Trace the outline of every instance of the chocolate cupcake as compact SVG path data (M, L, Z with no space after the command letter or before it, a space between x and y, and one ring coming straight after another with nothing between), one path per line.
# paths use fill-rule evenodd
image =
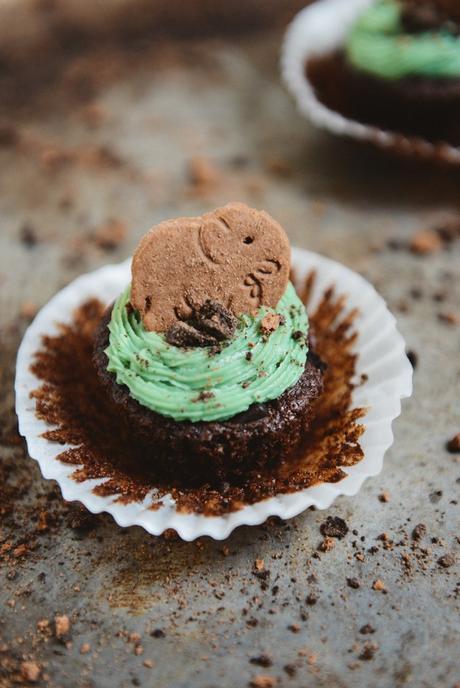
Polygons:
M460 145L460 3L448 0L378 0L360 15L348 34L343 48L333 53L310 59L307 65L307 75L320 101L329 108L359 122L436 143L444 142L456 146Z
M288 460L308 432L323 385L323 362L314 354L306 310L289 279L291 250L284 230L267 214L235 202L199 218L181 218L159 224L142 239L132 261L132 281L103 317L95 337L94 361L98 376L121 421L144 450L145 461L173 475L179 473L189 480L224 480Z

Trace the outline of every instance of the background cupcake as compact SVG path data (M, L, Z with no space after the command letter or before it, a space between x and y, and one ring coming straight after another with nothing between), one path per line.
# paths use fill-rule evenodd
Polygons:
M378 0L365 9L348 30L342 50L308 61L307 74L315 89L318 97L326 106L356 121L409 136L423 138L433 142L445 142L455 146L460 145L460 26L459 9L452 4L439 2L413 2L409 0Z

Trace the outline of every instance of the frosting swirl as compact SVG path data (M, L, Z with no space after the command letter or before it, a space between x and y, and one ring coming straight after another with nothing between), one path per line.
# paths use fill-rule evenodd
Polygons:
M346 56L352 65L361 70L385 79L396 79L408 76L422 76L440 78L451 78L460 77L460 38L444 30L412 34L404 33L401 20L402 11L401 6L396 0L379 0L363 13L350 32L345 47Z
M115 373L117 383L126 385L134 399L151 410L179 421L208 421L225 420L248 409L253 403L262 403L276 398L298 381L304 370L308 350L306 340L308 321L305 309L290 282L276 309L263 307L253 316L242 314L236 333L216 354L209 348L180 348L166 342L164 334L145 330L138 312L130 307L130 286L123 292L114 304L109 325L109 345L106 350L108 361L107 371ZM264 336L261 326L262 319L269 313L277 313L283 317L281 325L268 336Z

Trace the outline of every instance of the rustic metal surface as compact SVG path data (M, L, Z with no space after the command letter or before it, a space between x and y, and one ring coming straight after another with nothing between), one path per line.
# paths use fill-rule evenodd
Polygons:
M459 635L458 568L444 557L458 550L458 496L460 472L458 457L445 451L445 441L460 429L458 394L460 379L460 325L439 320L439 313L460 315L459 270L460 242L425 257L411 254L403 245L418 230L435 225L440 214L458 209L460 173L402 165L375 152L321 135L298 116L279 82L277 63L280 35L261 35L236 42L205 41L157 47L150 45L91 52L63 60L58 75L40 85L27 106L1 113L18 129L4 128L0 153L1 464L2 476L0 686L22 683L38 663L42 685L73 687L144 686L202 688L245 686L262 675L276 678L276 685L298 687L409 686L454 688L460 680L458 649ZM325 512L307 512L290 522L237 530L224 544L205 539L192 544L150 537L139 528L121 529L107 516L85 517L75 505L64 505L56 487L43 480L18 439L14 426L12 389L15 353L31 312L77 274L128 256L145 230L156 221L178 214L200 213L234 198L266 209L285 225L292 242L336 258L370 278L394 309L409 346L418 356L414 396L404 407L382 475L368 482L356 497L339 499L327 513L344 518L350 530L329 552L318 551ZM127 237L111 251L101 230L111 219L126 224ZM56 639L54 620L56 614L70 617L70 634ZM416 524L425 523L427 534L413 541L411 532ZM250 661L264 653L271 657L264 667ZM381 580L387 592L372 589L374 581ZM347 578L357 579L359 587L349 587ZM375 633L359 632L368 623Z

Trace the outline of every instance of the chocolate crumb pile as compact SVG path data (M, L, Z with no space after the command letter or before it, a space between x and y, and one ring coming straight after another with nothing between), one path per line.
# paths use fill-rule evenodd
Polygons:
M78 466L71 476L77 481L106 478L105 483L94 488L95 493L101 495L116 495L120 502L140 501L154 488L158 497L171 493L179 510L215 515L227 513L276 494L294 492L320 482L337 482L346 476L340 466L351 466L364 458L359 439L364 429L359 421L365 414L364 409L350 409L356 358L351 351L357 335L353 328L356 311L342 316L346 300L331 287L327 290L315 311L310 314L311 327L315 334L315 349L327 365L324 392L317 402L316 416L301 448L290 461L266 474L249 474L237 483L226 483L217 488L208 484L184 486L178 476L174 481L159 474L152 465L145 466L140 452L136 452L136 439L115 412L99 385L92 363L93 336L104 311L104 305L95 299L89 300L76 310L71 325L61 325L57 336L44 336L42 348L36 354L31 370L43 383L32 395L36 401L36 415L53 426L43 434L45 438L56 443L74 445L71 449L61 452L57 458L65 463ZM315 277L312 273L307 279L299 294L307 306Z
M217 346L221 342L232 337L236 330L238 320L232 313L221 304L211 299L207 299L200 307L194 310L192 315L189 319L179 321L170 326L164 335L167 342L178 347L211 346Z

